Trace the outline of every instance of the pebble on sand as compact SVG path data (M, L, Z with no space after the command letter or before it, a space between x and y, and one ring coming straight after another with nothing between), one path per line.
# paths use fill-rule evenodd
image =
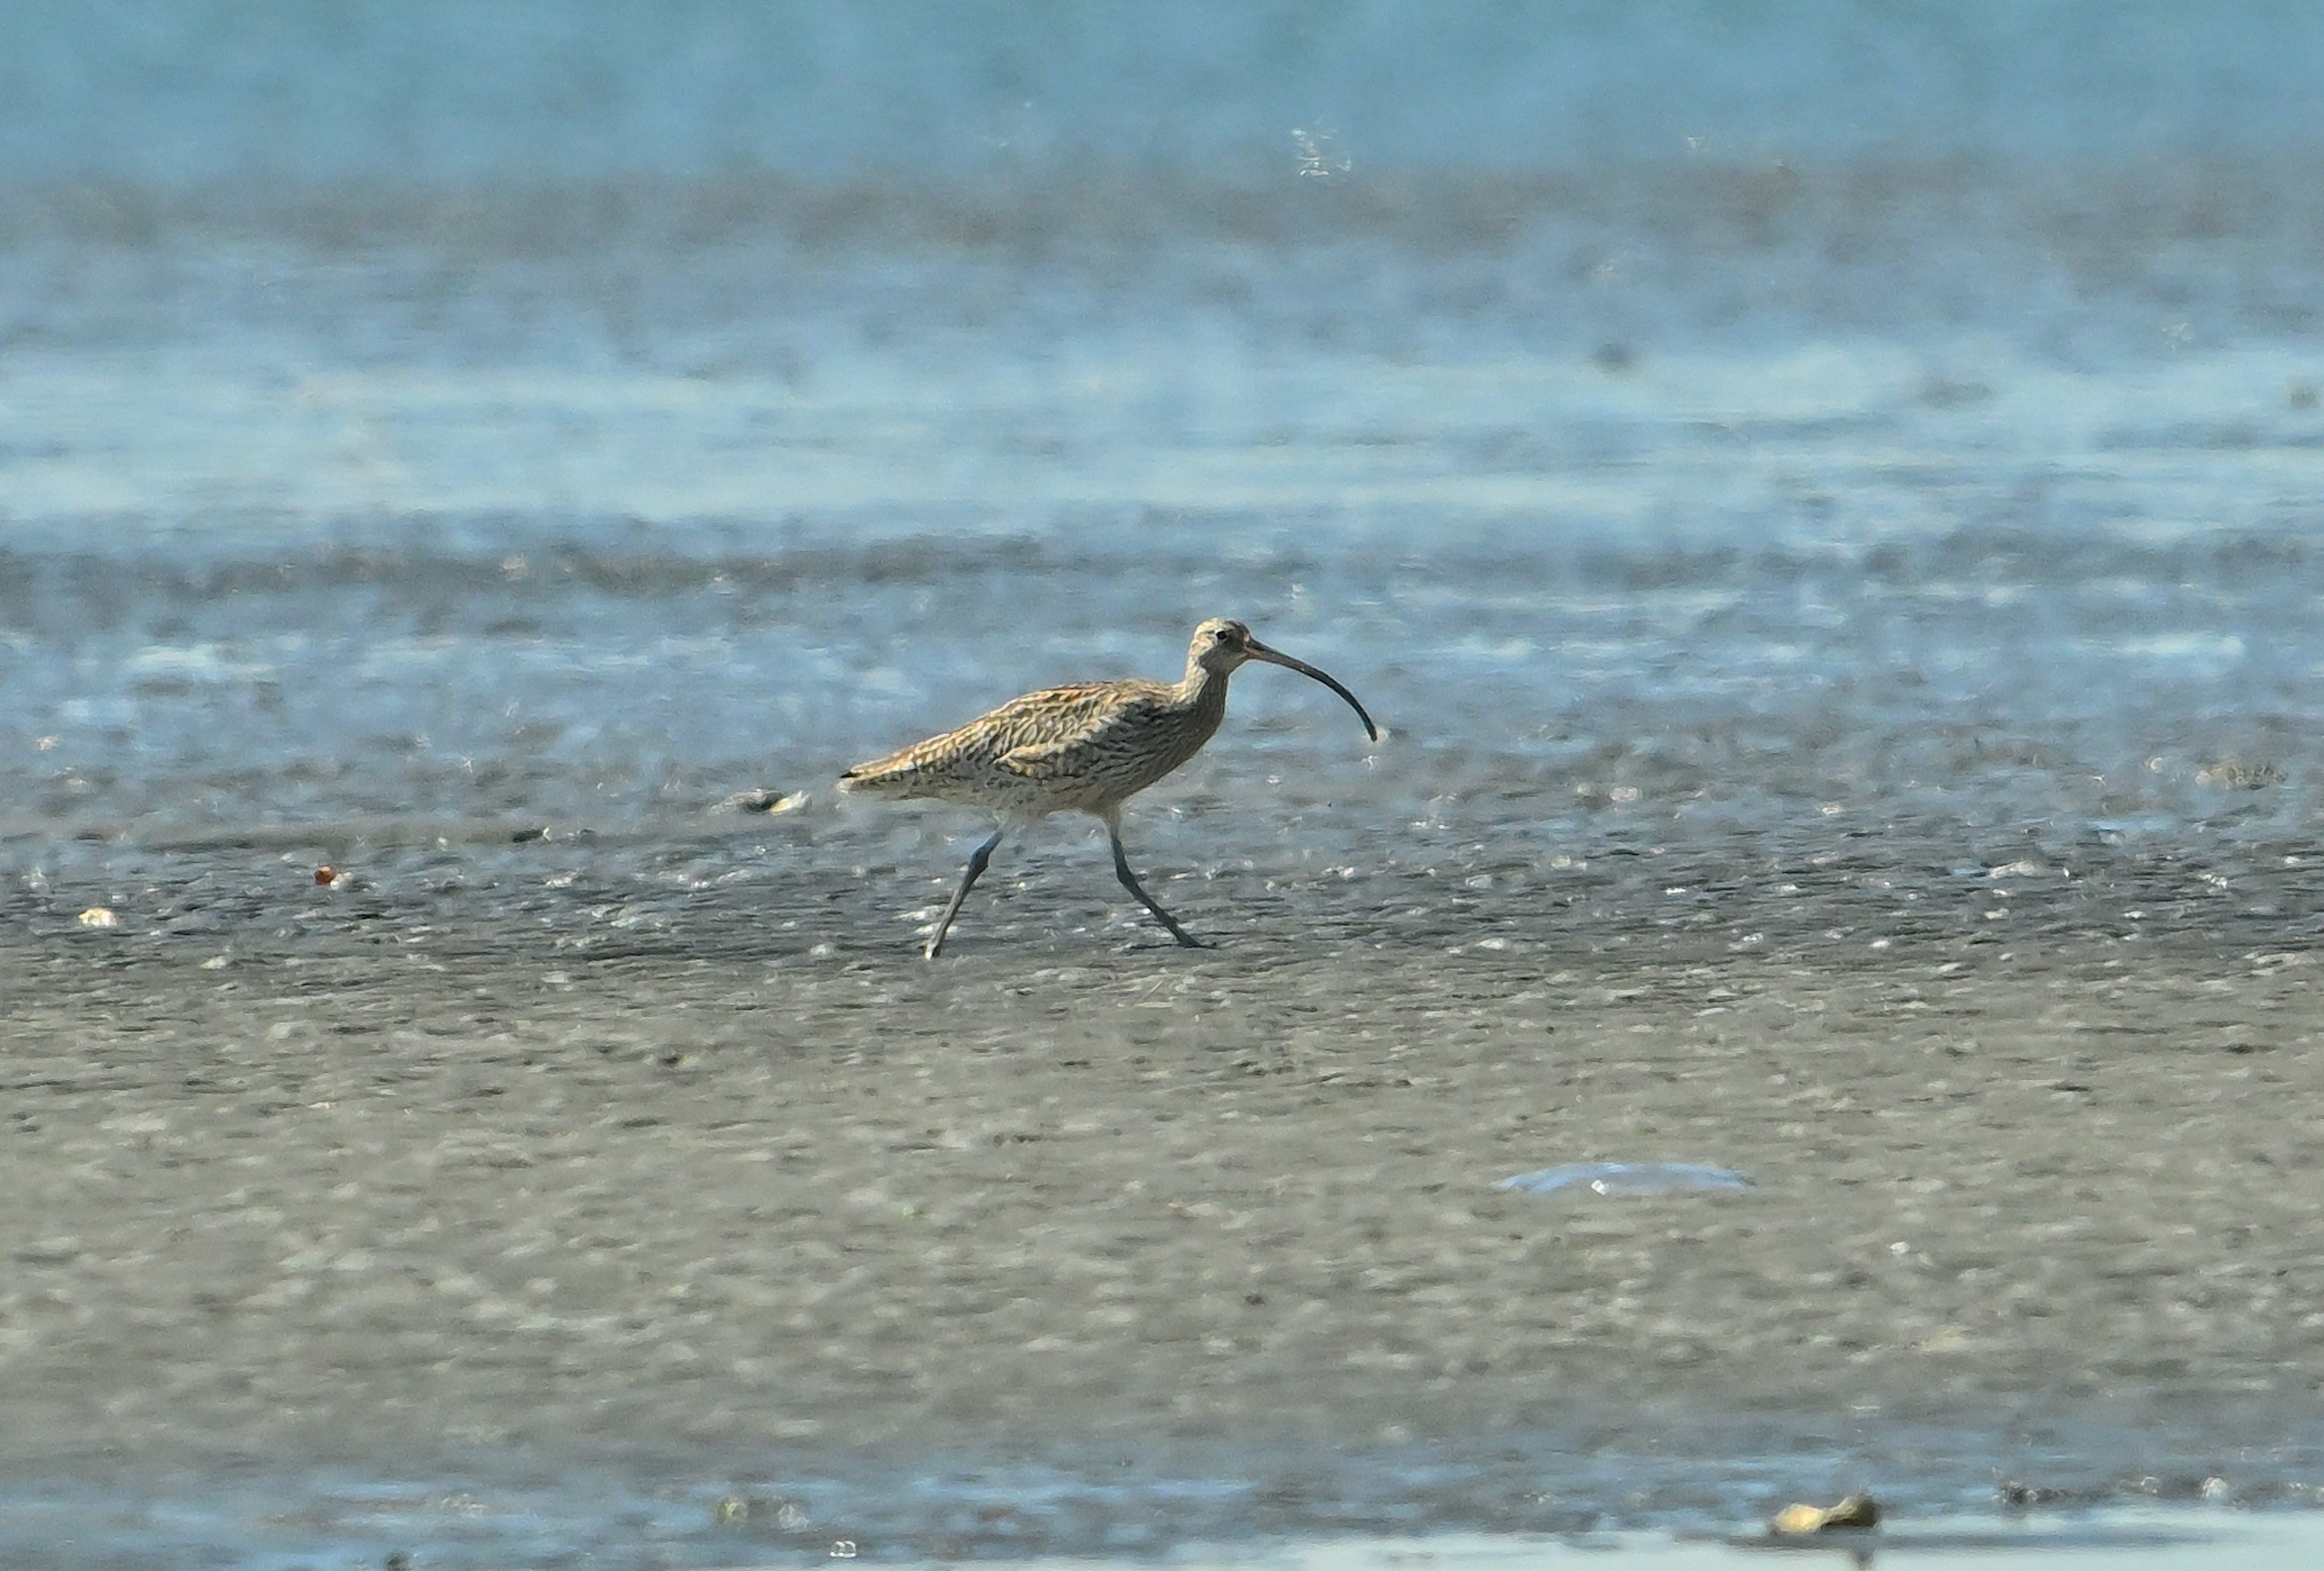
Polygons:
M1829 1509L1796 1502L1787 1506L1769 1522L1769 1532L1783 1536L1805 1536L1836 1529L1868 1529L1877 1525L1881 1515L1876 1501L1868 1493L1851 1493Z
M794 811L806 805L808 799L806 792L787 793L760 790L733 793L715 805L714 811L736 811L775 815Z

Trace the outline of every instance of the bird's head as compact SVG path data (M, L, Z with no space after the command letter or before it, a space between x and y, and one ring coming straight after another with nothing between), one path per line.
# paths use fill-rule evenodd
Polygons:
M1323 671L1275 650L1258 640L1242 623L1224 618L1204 620L1196 629L1189 651L1190 677L1194 668L1222 679L1248 661L1257 661L1293 670L1324 685L1343 698L1358 715L1370 736L1377 741L1379 733L1369 715L1349 689Z
M1200 624L1194 633L1189 653L1190 662L1217 675L1227 675L1264 650L1244 624L1229 619L1213 617Z

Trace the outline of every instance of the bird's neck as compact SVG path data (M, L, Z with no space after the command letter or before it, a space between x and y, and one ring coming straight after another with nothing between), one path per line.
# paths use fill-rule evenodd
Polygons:
M1181 704L1191 709L1222 713L1226 698L1228 678L1226 673L1215 672L1195 661L1190 660L1184 678L1177 687Z

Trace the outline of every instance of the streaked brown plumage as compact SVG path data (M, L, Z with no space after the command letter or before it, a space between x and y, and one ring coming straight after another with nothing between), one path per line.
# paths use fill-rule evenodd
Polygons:
M955 892L925 947L927 957L936 957L964 901L1008 830L1059 811L1084 811L1100 818L1107 826L1118 878L1184 946L1200 947L1145 891L1130 870L1119 834L1121 801L1161 780L1196 754L1223 717L1229 675L1249 660L1280 665L1323 682L1349 703L1375 741L1379 731L1354 695L1329 675L1260 643L1238 622L1213 618L1196 627L1185 676L1176 685L1137 679L1065 686L1019 697L958 729L846 771L839 779L846 790L895 799L932 798L996 810L1003 824L972 856Z

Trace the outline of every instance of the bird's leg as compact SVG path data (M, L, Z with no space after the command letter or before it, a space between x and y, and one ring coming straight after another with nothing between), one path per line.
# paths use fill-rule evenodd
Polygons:
M1161 922L1182 946L1197 948L1206 947L1193 937L1143 889L1130 867L1116 824L1110 820L1107 824L1115 868L1120 881L1147 910Z
M947 932L971 889L988 865L991 855L1005 835L1007 827L1005 824L976 848L965 866L961 882L924 949L924 957L932 960L939 956Z

